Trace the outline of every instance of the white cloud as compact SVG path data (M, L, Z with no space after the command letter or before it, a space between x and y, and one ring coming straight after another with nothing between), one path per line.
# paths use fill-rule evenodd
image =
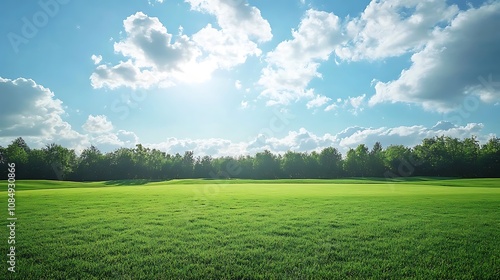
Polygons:
M273 137L267 138L260 134L255 140L250 142L247 149L248 149L249 153L254 154L263 150L267 149L273 152L282 154L289 150L299 152L305 152L318 151L323 148L333 146L335 146L335 136L328 134L322 136L318 136L308 131L304 128L300 128L299 131L290 131L285 137L281 138Z
M500 46L500 34L497 29L500 24L500 2L493 2L476 9L472 8L459 14L446 28L434 32L433 37L422 50L412 56L412 64L410 68L402 71L399 79L388 82L377 82L375 86L376 94L370 100L370 104L374 105L383 102L400 102L421 104L427 110L446 112L461 106L467 94L471 96L478 96L482 101L491 103L500 100L500 83L495 82L500 80L500 58L497 53Z
M334 54L343 61L377 60L414 53L412 58L413 66L402 72L399 80L388 82L377 82L375 87L376 95L369 100L371 105L383 102L402 102L423 104L424 108L442 111L458 106L464 93L473 93L485 102L497 102L500 97L499 90L481 86L477 79L493 73L495 81L500 78L498 68L485 66L499 63L482 63L484 58L493 54L498 43L494 26L498 26L498 2L490 2L481 8L461 12L456 5L448 5L445 0L420 1L416 0L372 0L359 17L347 17L342 23L335 14L310 9L306 12L297 29L292 31L292 38L278 44L275 49L265 55L266 66L262 70L257 84L261 89L260 98L266 100L267 105L286 105L299 100L307 100L306 106L311 109L319 100L314 88L310 87L310 82L316 78L323 78L318 68ZM245 62L249 56L260 56L262 52L258 44L272 40L271 26L261 15L260 10L243 0L185 0L192 10L209 14L216 18L216 25L209 24L190 36L183 35L181 27L179 35L174 36L156 19L139 12L124 21L126 38L115 44L115 51L124 56L125 60L115 65L99 65L91 77L94 88L108 87L112 89L123 86L134 88L155 86L166 87L185 82L200 82L209 79L216 69L230 69ZM473 68L456 66L464 56ZM349 101L354 113L360 112L362 108ZM325 110L329 111L338 108L340 104L329 104ZM489 47L486 54L477 50L480 45ZM456 79L456 73L469 76L465 79ZM483 27L492 29L487 32L478 32Z
M92 133L101 133L108 132L112 130L113 130L113 126L111 122L107 120L107 117L103 115L99 115L95 116L89 115L87 120L85 124L81 127L87 132Z
M204 12L215 16L220 29L214 28L210 23L192 36L194 42L207 54L206 61L210 64L222 69L228 69L245 62L248 56L260 56L262 52L258 47L257 43L262 42L266 42L272 39L272 34L270 24L261 15L260 10L255 7L249 5L243 0L185 0L191 5L191 9L197 11Z
M135 133L124 130L116 130L110 120L104 115L89 116L83 127L89 134L83 135L73 130L70 125L62 120L61 115L65 114L61 101L55 98L53 93L48 89L37 84L32 80L21 78L14 80L0 78L0 100L5 107L0 113L0 144L7 145L14 139L20 136L24 138L31 147L40 148L48 143L55 142L69 148L73 148L78 152L92 144L96 146L103 151L108 152L121 147L134 147L140 140ZM249 141L235 142L225 139L184 139L170 138L164 142L153 144L146 144L146 146L159 149L171 153L182 153L188 150L194 151L196 155L229 156L236 156L256 153L267 149L275 153L283 153L289 150L304 152L318 151L326 147L333 146L345 153L348 148L363 144L370 146L379 141L385 146L392 144L401 144L411 146L418 144L425 138L444 135L460 138L469 137L476 134L483 143L487 140L487 136L481 134L483 128L482 124L472 123L462 126L457 126L447 122L439 122L434 127L414 126L387 127L373 128L351 127L334 135L329 134L317 135L303 128L296 131L291 131L283 137L267 137L262 134ZM358 106L363 96L355 98L347 99L353 107Z
M113 66L105 65L99 65L90 78L93 88L107 87L113 89L122 86L134 88L147 88L151 86L168 87L179 81L193 80L198 81L206 79L210 73L203 73L207 65L198 65L196 60L201 54L196 45L185 35L178 35L175 42L171 42L173 37L156 17L149 17L140 11L124 20L124 26L126 34L126 38L114 44L114 51L130 59Z
M306 105L307 108L309 109L323 106L324 105L330 101L332 99L325 96L319 95L317 95L314 99L310 100Z
M235 82L235 88L238 90L242 89L242 86L241 81L237 80Z
M181 83L202 82L209 79L214 71L218 69L228 69L245 62L248 56L260 55L261 51L258 47L257 43L268 41L272 38L271 28L268 22L263 19L258 9L247 4L234 5L233 1L229 0L208 1L204 0L187 0L193 10L205 12L215 16L220 29L216 29L210 24L191 36L182 34L183 28L179 28L180 33L175 38L157 18L148 16L142 12L138 12L124 20L125 38L114 44L114 51L128 59L115 65L99 65L90 78L92 86L96 88L106 87L112 89L120 87L140 88L159 87L168 87Z
M372 60L401 55L422 48L432 36L432 31L440 24L447 24L458 12L458 7L455 5L448 6L445 0L430 0L426 1L414 0L388 0L384 1L372 0L360 17L355 18L345 23L345 31L348 38L351 38L336 49L336 55L342 59L355 61L365 59Z
M161 4L165 1L163 0L148 0L148 3L150 6L154 6L155 3L157 3Z
M95 65L97 65L102 61L102 57L101 55L97 55L97 57L94 53L91 57L91 58Z
M357 113L364 110L363 106L365 98L366 98L366 94L363 94L363 95L356 97L350 97L346 100L346 104L348 104L352 107L351 112L355 115L359 114Z
M215 156L234 156L246 154L244 143L232 143L231 141L223 139L199 139L201 140L185 139L169 138L164 142L153 144L146 144L145 146L161 150L171 154L177 153L182 154L186 151L193 151L195 155L200 156L208 155Z
M234 142L224 139L184 139L170 138L164 142L156 144L145 144L151 148L155 148L172 154L177 153L182 154L186 151L193 151L196 156L210 155L215 157L228 156L253 155L266 149L274 153L282 154L288 151L305 152L319 151L327 147L335 147L345 155L349 148L354 148L361 144L365 144L371 148L376 142L380 142L385 147L392 145L399 145L414 146L421 143L422 139L443 135L462 139L466 137L477 136L481 143L486 142L490 135L481 135L483 124L471 123L461 127L445 122L440 122L430 128L421 125L409 126L371 128L355 127L350 127L334 135L330 134L316 135L302 127L297 131L291 131L283 137L267 137L262 134L251 140L242 142Z
M461 105L464 93L472 93L478 96L482 101L494 103L500 99L500 63L487 61L498 57L495 52L500 42L498 33L494 29L499 25L498 2L489 2L479 9L460 11L456 5L448 5L445 0L431 0L427 1L409 0L402 1L396 0L379 1L373 0L359 17L347 18L342 24L334 14L312 10L307 11L297 30L292 31L293 39L281 42L275 49L266 55L267 65L262 71L258 84L263 87L261 97L267 99L267 105L285 104L302 99L308 100L308 108L316 97L315 89L308 86L314 78L323 78L318 69L320 64L329 59L333 51L343 61L377 60L414 53L412 58L413 66L409 69L402 72L399 80L386 83L376 81L376 95L369 100L371 105L383 102L402 102L422 104L426 109L445 111ZM355 103L360 100L352 99L347 101L353 108L352 113L357 113L363 109ZM325 110L330 111L339 108L339 104L329 104ZM484 83L489 74L493 74L493 78ZM484 80L478 81L479 76Z
M254 38L261 42L265 42L272 39L271 27L267 20L263 19L259 9L250 5L244 0L185 0L185 2L189 3L192 9L198 11L205 12L215 16L218 24L223 31L233 37L237 37L242 36L241 39L250 38Z
M339 105L335 103L328 105L325 109L326 112L338 109L339 107Z
M248 101L242 101L241 104L241 108L244 109L248 108L249 104Z
M79 133L72 129L71 125L62 118L66 113L62 105L62 101L56 99L53 92L32 80L24 78L18 78L14 80L6 79L0 77L0 104L2 104L2 110L0 110L0 142L4 145L10 144L10 141L18 137L23 137L26 141L31 143L36 147L41 147L52 142L73 147L77 149L83 148L88 142L86 136Z
M121 147L132 147L140 141L133 132L122 130L114 131L112 123L104 115L89 116L83 128L88 134L82 134L74 130L70 124L62 119L67 114L62 105L62 101L56 98L54 93L31 79L21 78L13 80L0 78L0 104L5 107L0 113L0 145L7 146L17 137L22 137L31 148L41 148L50 143L55 143L74 150L77 154L87 147L93 144L104 151L109 151Z
M139 143L139 139L135 133L129 131L123 130L119 130L116 132L104 132L97 134L92 135L90 140L93 145L97 147L101 150L105 152L109 152L122 147L128 148L132 148Z
M266 98L268 106L277 104L286 105L293 101L305 98L310 100L316 97L313 89L308 88L310 81L315 78L321 78L318 68L321 61L327 61L335 46L341 41L340 26L339 19L335 14L314 10L308 10L299 25L298 30L292 30L293 39L281 42L273 51L267 54L265 59L268 64L262 71L258 84L263 87L261 97Z
M325 111L329 111L336 110L342 107L346 107L344 106L348 103L344 102L344 105L342 105L343 100L341 98L337 98L336 101L336 103L333 103L329 105L325 108Z
M109 152L116 149L123 147L129 147L127 148L135 147L135 145L139 143L139 139L135 133L129 131L123 130L116 130L113 125L111 121L104 115L96 115L98 116L89 115L87 120L82 127L89 134L87 135L89 139L90 143L105 152Z
M329 111L336 110L341 108L349 110L353 115L357 115L360 112L364 110L364 109L366 94L363 94L363 95L355 97L349 97L343 100L341 98L337 98L336 103L333 103L327 106L324 111Z
M345 150L348 148L353 148L360 144L365 144L370 147L377 142L381 142L383 146L396 145L414 146L421 143L422 139L445 135L446 136L461 138L476 136L480 136L480 140L485 141L487 137L479 135L483 129L484 125L479 123L470 123L464 126L456 126L450 123L444 122L440 122L430 129L423 126L403 126L391 128L386 127L376 128L355 128L351 134L343 134L344 137L337 139L339 140L338 144Z
M365 93L364 95L356 97L349 97L348 101L351 106L356 109L360 108L366 96Z

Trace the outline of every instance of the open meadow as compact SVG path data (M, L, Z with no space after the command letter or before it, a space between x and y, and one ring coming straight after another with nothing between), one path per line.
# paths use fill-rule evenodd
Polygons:
M19 279L400 279L408 278L431 279L500 279L500 179L447 179L415 178L402 181L368 180L289 180L267 181L235 180L224 181L208 180L177 180L161 182L135 181L116 181L83 183L51 181L16 181L16 273L7 273L6 259L8 228L2 227L3 276ZM2 188L1 217L5 225L7 217L7 192Z

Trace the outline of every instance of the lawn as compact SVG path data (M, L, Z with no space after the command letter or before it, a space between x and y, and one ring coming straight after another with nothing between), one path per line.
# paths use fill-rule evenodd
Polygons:
M241 180L220 181L212 180L185 180L161 182L133 181L119 181L84 183L40 181L17 181L16 196L16 273L7 273L8 229L4 226L0 232L4 237L1 246L4 258L0 279L15 279L402 279L406 278L429 279L500 279L500 179L446 179L418 178L404 181L389 181L362 179L257 181ZM7 224L7 194L4 186L0 192L2 209L0 217Z

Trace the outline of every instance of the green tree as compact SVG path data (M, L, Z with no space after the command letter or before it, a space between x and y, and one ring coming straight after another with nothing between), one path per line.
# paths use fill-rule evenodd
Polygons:
M19 179L29 178L30 172L28 168L29 166L29 158L30 148L26 144L23 139L19 137L19 138L15 139L12 143L5 148L3 153L4 157L5 164L10 163L15 163L16 167L16 177Z
M181 174L182 178L192 178L193 176L194 164L195 162L194 157L194 153L191 151L186 151L182 159L182 170Z
M106 167L103 163L105 158L104 156L95 146L91 145L90 147L83 150L78 160L75 177L81 180L87 181L88 180L92 181L103 180L105 179L105 173Z
M28 158L28 162L25 169L29 170L29 175L28 173L27 178L32 179L49 179L53 178L54 172L52 167L46 158L45 152L41 149L31 149Z
M280 164L278 158L268 150L256 154L254 160L254 169L255 171L254 178L259 179L274 179L279 177L280 169Z
M363 144L359 144L356 149L349 149L346 158L344 162L344 168L347 175L351 177L364 177L369 174L367 171L369 157L368 148Z
M338 151L338 150L332 147L329 147L322 150L319 155L319 173L321 178L337 178L341 176L342 162L342 155Z
M16 165L26 164L28 161L28 153L26 149L19 145L15 142L14 142L7 146L7 147L5 151L5 155L7 160L10 162L16 163Z
M368 156L367 168L368 176L375 177L379 177L383 176L383 175L386 170L386 169L384 165L383 154L383 150L382 146L380 142L376 142L373 147Z
M134 153L131 149L127 148L119 148L113 152L109 153L105 156L107 160L105 161L109 162L110 170L111 171L108 178L113 180L124 179L134 179L135 173Z
M254 170L254 158L248 155L244 156L242 156L238 157L237 162L238 160L238 165L241 169L240 175L239 176L240 178L249 179L253 178L255 173Z
M477 177L479 173L479 167L480 146L479 142L476 137L472 136L474 137L464 139L462 143L463 147L462 153L462 157L460 169L460 173L468 177Z
M480 175L484 177L500 177L500 138L490 138L487 143L482 146L480 150L479 160L481 169Z
M194 168L194 177L197 178L209 178L210 175L209 175L213 168L212 165L212 157L208 156L203 156L202 158L198 157L196 160Z
M386 169L384 173L385 177L403 177L412 175L415 170L416 161L413 161L412 150L406 146L400 145L391 145L382 152L382 156L385 169Z
M281 167L284 178L305 178L306 167L305 154L289 151L285 153L281 162Z
M183 165L183 157L178 153L177 153L173 156L168 155L167 158L168 162L167 160L168 169L167 174L168 178L177 179L181 178L181 177L183 173L182 169Z
M55 179L62 180L66 179L72 175L70 174L74 171L76 164L76 155L74 151L66 148L58 144L53 143L45 146L42 150L44 152L46 161L52 168L53 173L51 177L49 174L49 179Z

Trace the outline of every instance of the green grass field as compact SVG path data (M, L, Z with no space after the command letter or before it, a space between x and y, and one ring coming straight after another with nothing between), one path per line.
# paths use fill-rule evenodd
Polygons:
M8 230L4 225L1 231L3 264L0 279L405 279L500 279L500 179L450 179L414 178L406 181L393 181L358 179L336 180L231 181L189 180L158 182L136 181L119 181L88 183L40 181L18 181L16 189L16 273L7 272ZM7 225L7 194L5 181L0 194L3 209L0 216Z

